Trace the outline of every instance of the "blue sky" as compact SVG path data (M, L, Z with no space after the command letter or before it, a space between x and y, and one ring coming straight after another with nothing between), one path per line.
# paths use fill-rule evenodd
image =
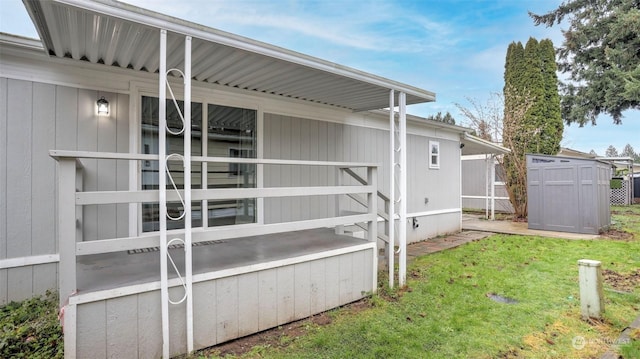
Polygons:
M455 105L471 106L467 98L484 105L492 92L501 92L503 85L504 58L508 44L513 41L526 42L529 37L550 38L557 47L562 43L561 27L548 28L534 26L527 14L528 10L538 13L548 12L560 4L560 0L489 0L411 1L383 0L377 1L349 0L126 0L128 3L328 60L436 92L438 100L434 103L411 106L408 112L421 116L450 111L460 123L463 118ZM609 145L614 145L620 152L627 142L640 152L640 111L627 111L622 125L613 125L611 118L604 116L598 119L598 126L566 126L563 146L587 152L592 149L602 156ZM0 0L0 31L38 38L37 34L20 0Z

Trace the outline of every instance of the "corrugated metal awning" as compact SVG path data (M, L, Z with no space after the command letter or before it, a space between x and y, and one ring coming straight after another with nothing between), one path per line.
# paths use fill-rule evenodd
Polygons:
M286 97L360 111L389 107L389 90L407 93L407 105L435 101L435 93L292 51L111 0L88 1L84 0L23 0L41 38L46 51L52 56L108 65L153 73L157 73L159 66L159 43L160 29L166 29L169 33L167 45L167 68L183 68L183 41L185 35L192 36L192 72L193 80Z
M502 146L469 134L469 133L464 132L461 137L462 155L494 154L498 155L507 153L511 152L511 150Z

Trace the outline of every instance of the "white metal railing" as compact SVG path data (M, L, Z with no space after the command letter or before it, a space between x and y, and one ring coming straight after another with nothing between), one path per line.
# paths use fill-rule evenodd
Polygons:
M391 254L393 250L389 248L389 222L390 217L389 215L390 201L389 197L379 190L377 192L377 197L383 201L384 205L384 209L379 209L377 213L378 217L382 219L384 223L384 232L378 232L377 237L385 243L385 257ZM364 179L350 168L340 168L340 172L348 175L363 185L368 185L367 180ZM367 201L360 196L353 194L347 194L347 197L354 201L364 208L368 208ZM354 224L362 229L367 230L367 228L359 223Z
M115 191L83 191L77 184L78 173L81 169L81 159L96 159L142 161L146 160L159 161L159 155L77 151L50 150L50 156L56 159L58 168L58 234L60 257L60 296L61 304L65 302L68 296L76 290L76 261L78 256L133 250L160 246L160 233L144 233L139 236L82 241L81 234L82 230L76 226L82 206L94 205L159 202L159 190ZM340 169L367 168L366 185L351 185L299 187L240 188L218 189L193 189L191 200L215 200L245 198L265 198L311 196L317 195L332 196L365 195L368 211L365 213L341 216L339 212L334 217L269 224L246 224L204 228L195 228L191 230L192 244L215 239L231 239L259 235L360 223L367 223L368 240L377 241L377 164L369 163L334 162L294 160L231 158L219 157L200 157L192 156L192 162L223 163L245 163L265 165L325 166ZM178 201L179 192L167 192L167 202ZM170 231L172 237L186 233L184 229Z

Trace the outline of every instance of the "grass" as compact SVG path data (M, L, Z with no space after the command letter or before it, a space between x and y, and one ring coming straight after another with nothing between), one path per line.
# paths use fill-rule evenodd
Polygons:
M640 205L634 205L632 206L612 206L611 208L613 227L618 230L625 231L631 233L635 236L635 239L640 240Z
M640 336L637 335L633 337L632 342L627 344L621 345L618 351L620 355L621 355L625 358L640 358Z
M640 290L636 287L632 293L622 293L605 284L605 314L602 320L583 321L580 316L577 261L584 258L600 260L604 268L626 276L636 270L640 261L640 208L614 207L615 229L635 233L635 240L568 240L521 236L497 235L450 250L418 258L409 267L408 289L400 292L384 290L370 299L371 308L355 313L340 311L331 325L311 328L307 335L289 339L289 346L263 348L257 353L249 353L244 357L277 358L383 358L390 357L469 358L523 357L530 358L574 358L597 357L606 351L622 330L640 313ZM620 352L628 358L638 357L639 347L637 340L620 348ZM516 299L518 304L495 303L486 296L493 293ZM580 343L578 336L583 338L584 347L576 349L573 342Z
M615 221L615 227L626 232L633 233L636 239L640 239L640 208L639 204L634 206L616 206L612 207L613 218ZM640 358L640 330L636 330L631 332L631 343L621 344L618 353L625 358Z

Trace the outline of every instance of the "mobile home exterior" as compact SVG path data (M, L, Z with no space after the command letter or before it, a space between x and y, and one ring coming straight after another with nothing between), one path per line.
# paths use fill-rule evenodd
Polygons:
M407 243L461 230L460 162L466 129L405 115L405 105L436 100L434 93L251 40L113 1L25 1L42 41L0 34L0 245L0 304L41 294L48 289L59 290L64 313L65 357L143 356L152 357L176 355L243 336L357 300L376 290L379 248L385 248L393 272L394 235L401 249L399 281L404 282L402 247ZM98 114L98 100L108 102L108 113ZM347 235L362 230L364 239Z
M479 155L468 155L462 156L462 208L466 210L484 211L488 218L493 218L496 211L506 213L513 213L513 208L509 199L508 194L498 161L495 155L489 154L481 154Z

